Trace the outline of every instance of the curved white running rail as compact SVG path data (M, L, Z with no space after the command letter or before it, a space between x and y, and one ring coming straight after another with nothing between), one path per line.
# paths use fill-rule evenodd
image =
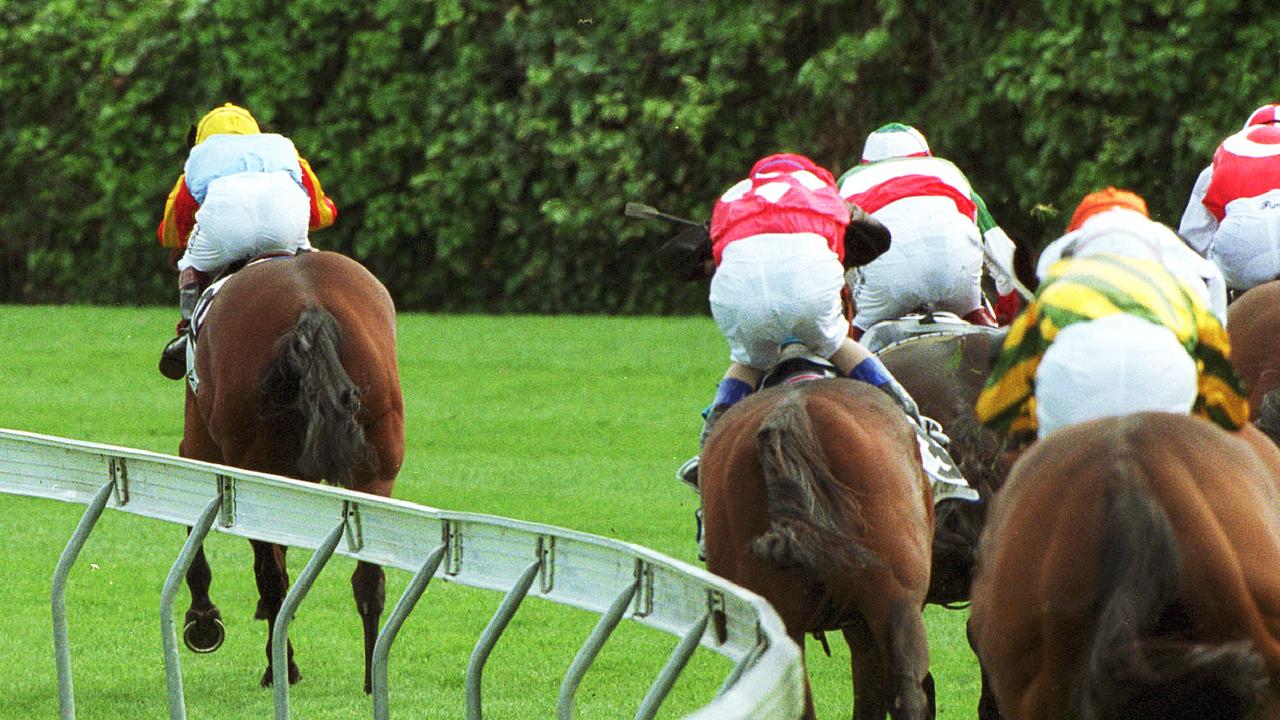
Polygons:
M597 630L579 652L561 689L560 718L572 717L573 690L615 624L623 618L684 638L643 702L636 718L652 717L691 654L700 647L731 659L735 666L720 693L691 718L791 720L802 714L804 680L801 656L772 607L758 596L705 571L634 544L555 527L482 514L452 512L254 472L133 449L0 429L0 493L40 497L91 506L57 569L63 575L104 507L181 525L197 527L202 519L218 532L323 551L327 540L332 552L419 574L399 604L407 614L431 577L508 594L508 613L514 613L525 594L602 614ZM479 670L506 621L495 616L496 635L481 639L468 670L469 717L480 718ZM59 684L64 718L75 717L68 648L64 669L57 609L61 589L55 579L55 644L59 646ZM173 638L166 637L166 667L170 674L170 717L186 717ZM288 683L277 683L277 717L288 717ZM386 717L386 688L375 683L375 718ZM380 644L387 650L399 626L389 615Z

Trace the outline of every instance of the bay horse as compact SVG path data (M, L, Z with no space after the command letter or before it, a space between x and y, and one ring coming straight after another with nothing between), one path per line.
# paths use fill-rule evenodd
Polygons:
M703 449L700 477L708 570L762 595L777 609L791 638L803 648L805 634L840 629L851 651L855 719L884 718L891 708L895 719L933 718L933 689L922 610L928 587L933 512L929 482L922 467L916 437L901 410L882 392L864 383L842 379L817 379L760 390L737 404L720 419ZM806 683L806 718L814 717L812 694Z
M1280 718L1280 511L1280 452L1252 426L1231 434L1200 418L1164 413L1141 413L1089 421L1060 430L1037 442L1020 458L990 508L973 589L969 631L984 677L979 717L1048 720L1071 718Z
M1257 417L1266 394L1280 386L1280 279L1253 287L1229 304L1227 328L1231 343L1231 363L1244 381L1250 404L1250 417Z
M1004 333L967 325L961 331L913 336L886 346L877 353L886 366L916 400L922 414L938 421L951 439L948 450L961 473L982 499L980 503L944 499L938 506L933 544L930 590L927 602L949 607L968 600L979 535L984 522L987 503L1002 484L1012 464L1000 436L978 423L973 408L994 364L1004 338Z
M358 262L334 252L307 252L294 257L269 259L248 265L231 276L216 295L200 329L195 361L199 392L187 388L181 456L311 481L321 481L388 498L404 452L403 404L396 357L395 309L386 288ZM289 586L284 547L251 539L259 598L255 618L267 620L267 667L261 681L264 687L273 683L271 640L277 614ZM197 653L216 650L224 637L219 611L209 598L211 574L202 546L186 577L193 601L185 619L184 641ZM371 692L371 657L385 600L384 574L381 566L359 561L351 579L357 610L363 622L365 653L365 693ZM288 677L291 685L301 677L288 646Z

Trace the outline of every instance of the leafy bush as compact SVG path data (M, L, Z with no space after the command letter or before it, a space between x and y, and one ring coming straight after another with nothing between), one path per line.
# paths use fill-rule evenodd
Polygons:
M740 177L755 158L778 149L805 152L838 173L857 161L865 134L885 121L902 120L923 129L937 153L959 163L1011 234L1034 247L1052 238L1082 193L1110 183L1145 193L1157 218L1176 225L1191 184L1218 141L1269 95L1280 19L1259 2L1232 0L1044 0L1040 5L913 0L851 4L829 1L676 4L652 0L592 6L539 0L331 3L320 0L0 3L0 198L0 301L171 303L174 280L153 237L165 197L184 160L186 129L207 109L226 100L246 104L266 127L292 136L340 207L339 221L312 242L356 256L385 281L402 308L457 311L647 313L690 312L705 308L705 287L661 277L652 251L671 229L623 219L623 203L639 199L685 217L706 218L717 194Z

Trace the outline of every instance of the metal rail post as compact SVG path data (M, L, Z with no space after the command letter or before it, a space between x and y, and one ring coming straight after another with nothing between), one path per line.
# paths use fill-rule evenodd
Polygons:
M494 646L523 601L542 566L541 557L530 564L506 595L478 640L469 661L465 678L465 686L467 698L467 720L482 720L482 680L483 668Z
M372 688L375 720L387 720L389 716L388 658L391 646L406 618L416 605L442 561L448 546L446 542L435 548L411 580L393 610L387 618L375 642L372 661Z
M163 585L160 609L161 632L168 692L169 717L173 720L186 720L185 703L173 611L174 601L180 584L191 565L198 551L211 529L222 503L222 494L220 491L206 507L191 530Z
M98 490L79 522L76 529L60 557L53 576L51 596L56 664L61 718L65 720L73 720L75 716L74 697L65 597L65 586L71 568L106 506L115 485L114 479Z
M600 650L624 615L640 587L640 579L636 578L614 601L598 622L592 632L579 650L561 685L557 706L557 717L561 720L571 720L574 712L574 697L579 684Z
M296 610L320 572L333 554L346 529L345 517L329 534L317 549L287 594L276 617L272 642L273 685L276 720L286 720L290 717L289 708L289 678L288 674L287 637L288 627Z
M672 688L676 680L697 648L705 631L711 617L709 613L690 629L675 649L643 700L635 716L636 720L652 720Z

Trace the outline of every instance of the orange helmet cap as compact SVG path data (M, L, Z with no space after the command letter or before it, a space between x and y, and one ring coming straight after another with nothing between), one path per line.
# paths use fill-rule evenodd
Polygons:
M1071 232L1077 229L1089 218L1101 212L1115 208L1126 209L1137 212L1146 217L1150 217L1145 199L1130 191L1109 186L1107 188L1089 194L1084 197L1075 210L1066 231Z

